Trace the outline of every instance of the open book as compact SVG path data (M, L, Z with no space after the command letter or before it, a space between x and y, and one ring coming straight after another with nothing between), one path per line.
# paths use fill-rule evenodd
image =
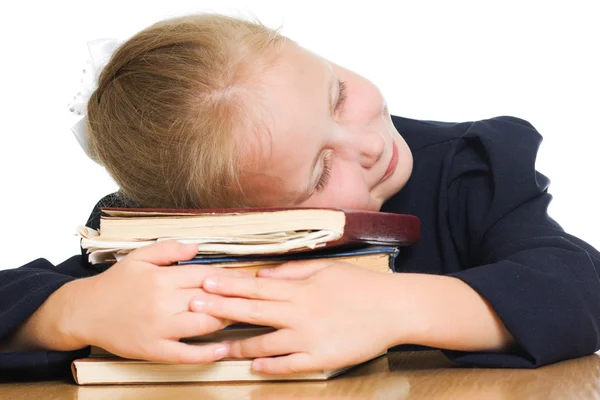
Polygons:
M101 217L99 231L84 227L79 228L82 247L88 250L90 263L115 261L137 248L161 240L177 240L181 242L198 244L198 254L258 255L308 251L328 247L368 244L391 246L404 246L413 244L418 241L420 234L420 222L416 216L367 211L312 208L272 209L215 209L211 210L131 209L106 208L102 210L106 215Z

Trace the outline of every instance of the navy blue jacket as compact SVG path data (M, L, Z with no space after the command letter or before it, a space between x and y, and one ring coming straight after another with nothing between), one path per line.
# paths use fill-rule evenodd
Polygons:
M549 180L535 170L535 160L542 137L527 121L509 117L462 123L442 123L393 117L394 124L413 152L414 168L407 185L383 205L382 211L413 214L422 220L422 237L419 243L401 252L395 265L398 271L451 275L464 281L486 299L519 344L512 352L502 353L443 351L453 361L472 366L530 368L594 353L600 346L600 253L588 244L565 232L546 212L552 196L547 192ZM83 253L55 266L42 258L16 269L0 271L0 341L32 314L52 293L68 281L102 272L102 267L91 266ZM68 372L69 360L87 354L87 348L76 352L25 352L0 354L0 375L18 371L27 371L34 376L42 376L52 371ZM94 208L87 225L96 228L99 220L99 207L126 205L119 196L109 195Z

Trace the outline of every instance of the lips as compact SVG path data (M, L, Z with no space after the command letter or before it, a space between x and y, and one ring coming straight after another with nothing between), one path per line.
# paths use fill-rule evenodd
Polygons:
M388 167L383 176L379 182L380 183L384 181L390 176L393 174L397 165L398 159L398 151L397 146L395 142L392 142L392 157L388 166Z

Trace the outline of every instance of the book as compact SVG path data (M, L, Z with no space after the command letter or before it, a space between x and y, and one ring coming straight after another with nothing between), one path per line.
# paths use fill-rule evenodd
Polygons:
M255 274L261 269L266 268L274 268L288 261L326 259L339 262L344 262L373 271L382 272L395 272L394 262L400 250L396 247L382 246L369 246L342 250L336 248L329 248L324 251L316 251L309 253L295 253L291 254L267 256L263 255L255 256L210 256L205 255L178 262L179 265L188 265L192 264L211 265L226 268L236 268L243 271Z
M409 381L404 373L399 373L398 369L404 369L421 365L422 351L416 359L410 354L395 352L390 352L386 355L372 360L350 369L334 379L319 381L310 381L240 382L233 384L214 383L188 384L156 384L90 385L81 385L74 388L78 400L104 400L109 399L128 400L151 399L191 399L214 400L298 400L302 399L387 400L408 399L412 393ZM411 377L410 384L414 383Z
M222 360L210 363L200 364L172 364L114 358L105 358L97 357L74 360L71 365L72 374L75 381L78 385L165 383L202 382L273 381L308 380L326 380L338 375L360 364L335 369L318 371L306 373L296 373L284 375L269 375L252 371L251 366L252 360Z
M90 263L114 262L139 247L161 240L177 240L181 242L198 244L198 254L258 255L308 251L329 247L352 246L368 244L391 246L408 246L418 241L420 234L420 223L417 216L367 211L318 208L222 209L191 210L171 209L103 208L99 231L86 227L79 227L79 234L82 238L81 246L88 251Z

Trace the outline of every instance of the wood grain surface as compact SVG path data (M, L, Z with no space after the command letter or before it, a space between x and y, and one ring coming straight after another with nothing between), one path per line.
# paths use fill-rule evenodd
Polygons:
M591 399L600 398L600 358L597 354L532 370L514 369L483 369L458 367L448 360L438 351L420 352L394 352L359 367L341 376L325 382L293 382L204 384L93 386L77 386L71 380L16 383L0 383L0 400L23 399L68 399L89 400L112 399L126 400L133 399L197 399L210 400L233 399L268 400L357 399L397 400L408 399Z

